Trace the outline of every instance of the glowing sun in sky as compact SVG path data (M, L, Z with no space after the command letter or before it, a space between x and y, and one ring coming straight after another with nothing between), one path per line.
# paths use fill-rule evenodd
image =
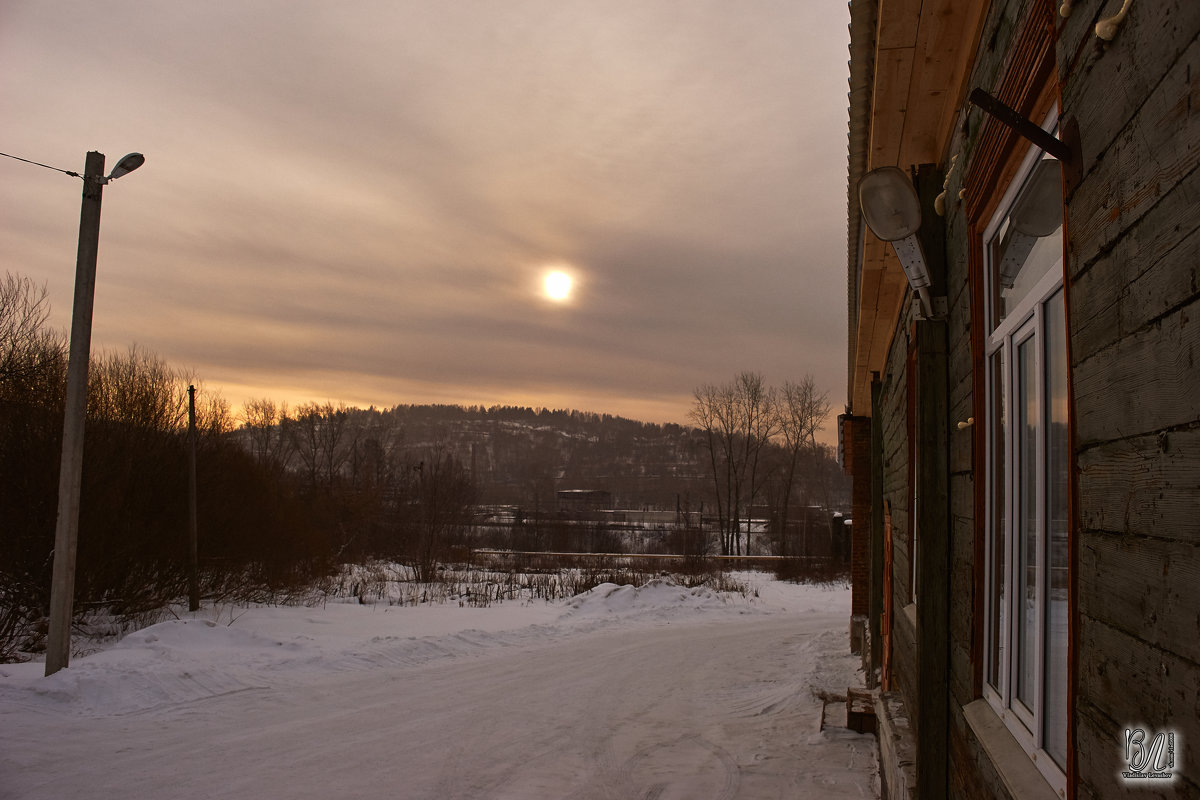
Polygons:
M552 270L545 274L543 280L543 290L546 297L554 302L564 302L569 299L572 290L573 280L569 274L560 270Z

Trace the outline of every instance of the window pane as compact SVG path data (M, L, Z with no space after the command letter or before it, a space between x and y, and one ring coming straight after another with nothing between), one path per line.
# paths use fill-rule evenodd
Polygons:
M1033 710L1036 684L1037 586L1036 574L1039 561L1038 546L1039 542L1037 496L1037 445L1040 410L1036 380L1037 356L1036 347L1037 337L1031 336L1018 345L1016 351L1016 396L1015 411L1018 416L1014 433L1017 437L1015 459L1018 507L1015 532L1018 562L1016 568L1017 590L1014 598L1017 604L1015 611L1017 626L1015 648L1016 696L1028 709Z
M989 549L989 600L987 681L996 691L1006 695L1001 685L1001 670L1004 660L1007 622L1005 561L1006 557L1005 426L1005 413L1006 383L1001 349L992 354L989 361L992 421L989 444L991 456L991 509Z
M1064 294L1061 288L1045 305L1046 381L1048 429L1047 435L1047 521L1049 538L1047 558L1046 587L1044 738L1043 747L1062 768L1066 767L1068 608L1068 544L1069 522L1068 490L1070 458L1068 432L1068 377Z
M1062 259L1062 219L1061 168L1057 161L1047 157L1036 164L1028 176L1008 215L989 245L991 312L991 329L995 329L1033 288L1044 275Z

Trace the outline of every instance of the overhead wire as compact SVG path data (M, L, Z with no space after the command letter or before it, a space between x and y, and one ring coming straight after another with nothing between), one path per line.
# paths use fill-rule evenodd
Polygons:
M66 170L32 160L9 154L0 152L0 156L7 157L16 160L35 165L62 173L73 177L82 178L82 176L77 172Z

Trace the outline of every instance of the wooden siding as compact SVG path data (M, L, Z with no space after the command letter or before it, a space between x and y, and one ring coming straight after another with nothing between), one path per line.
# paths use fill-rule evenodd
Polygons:
M882 430L883 460L883 498L890 506L892 518L892 616L891 651L892 688L900 693L908 705L910 725L915 733L920 726L915 712L919 666L915 622L904 609L910 604L911 581L911 491L909 479L908 370L910 345L911 313L910 309L901 326L902 333L893 338L882 386L880 407L875 422Z
M1088 31L1099 15L1113 13L1114 2L1098 4L1064 26L1059 45L1064 114L1078 123L1082 180L1067 199L1070 333L1078 469L1077 647L1075 737L1079 796L1103 798L1123 795L1123 787L1111 777L1121 758L1119 737L1126 726L1137 724L1178 731L1183 769L1171 792L1200 795L1194 766L1200 756L1200 465L1200 287L1197 275L1200 246L1200 64L1200 3L1188 0L1136 5L1112 44L1097 46Z
M973 57L970 84L998 94L1034 117L1058 99L1064 128L1078 131L1079 158L1066 193L1068 323L1075 471L1072 542L1073 620L1070 790L1078 797L1109 798L1127 794L1119 780L1123 727L1136 724L1178 732L1180 773L1170 795L1200 795L1195 765L1200 762L1200 386L1200 116L1200 1L1136 2L1114 42L1103 44L1091 32L1098 18L1116 13L1121 0L1081 1L1066 21L1047 14L1049 0L996 0L990 6ZM944 149L930 159L946 168L950 154L959 158L948 187L945 255L950 574L949 581L950 796L1004 798L997 775L964 717L962 708L980 696L982 631L978 607L982 532L982 424L957 429L957 422L982 418L979 300L979 235L1026 144L988 122L979 110L964 110L945 127ZM896 684L909 703L919 702L919 634L903 610L908 598L910 480L907 474L906 359L912 322L910 308L860 305L858 378L877 370L884 378L874 423L881 433L882 493L892 507L895 579L893 657ZM907 97L879 97L880 92L899 92L894 74L876 85L879 121L893 127ZM871 248L877 301L890 255ZM882 42L902 48L918 33L902 23ZM874 137L871 157L901 150ZM1050 51L1029 37L1048 35L1047 25L1056 26ZM884 1L880 10L907 8L920 4ZM887 63L908 64L899 54L890 54Z

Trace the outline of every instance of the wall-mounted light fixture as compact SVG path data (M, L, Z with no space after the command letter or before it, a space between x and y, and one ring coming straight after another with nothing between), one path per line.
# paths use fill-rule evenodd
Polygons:
M926 318L933 318L929 272L917 234L921 223L921 211L919 197L909 177L899 167L887 166L872 170L860 179L858 188L861 209L867 225L879 239L890 242L904 270L910 286L919 299Z

